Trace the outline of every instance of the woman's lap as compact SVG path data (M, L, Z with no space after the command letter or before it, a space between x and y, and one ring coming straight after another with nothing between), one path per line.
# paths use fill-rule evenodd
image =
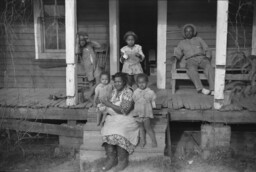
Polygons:
M130 153L132 153L136 145L137 145L139 132L139 126L138 124L133 117L120 115L115 115L111 116L109 114L106 118L104 125L101 131L101 133L103 137L103 142L106 142L110 144L118 145L122 147L128 151Z

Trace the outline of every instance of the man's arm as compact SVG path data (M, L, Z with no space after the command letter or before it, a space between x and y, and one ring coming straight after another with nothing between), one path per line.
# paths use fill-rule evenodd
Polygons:
M172 57L171 58L171 63L175 63L173 62L177 59L180 60L183 56L184 55L182 45L182 43L180 42L177 47L174 48L174 53Z
M180 60L183 56L184 55L183 51L183 47L182 42L180 42L177 47L174 48L174 56L178 59Z
M206 43L202 38L198 37L201 45L205 54L206 57L211 58L211 51L209 49L208 45Z

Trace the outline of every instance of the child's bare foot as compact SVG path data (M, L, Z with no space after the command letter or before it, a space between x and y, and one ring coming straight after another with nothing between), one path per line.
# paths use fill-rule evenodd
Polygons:
M139 144L141 148L144 148L146 143L145 144L145 140L140 138L140 140Z
M157 142L152 142L152 148L158 147L157 146Z

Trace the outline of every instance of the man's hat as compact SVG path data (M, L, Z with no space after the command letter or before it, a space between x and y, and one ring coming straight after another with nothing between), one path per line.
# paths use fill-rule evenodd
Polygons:
M194 35L192 36L196 36L197 34L197 30L195 25L191 24L185 24L182 29L182 34L185 39L185 29L188 27L192 27L194 31Z

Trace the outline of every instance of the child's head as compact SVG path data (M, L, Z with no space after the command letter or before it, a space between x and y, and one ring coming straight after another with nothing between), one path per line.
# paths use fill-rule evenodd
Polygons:
M135 43L138 37L137 36L134 32L130 31L126 32L126 34L124 36L124 40L127 44L129 46L133 46Z
M147 88L148 80L148 76L146 74L140 73L142 74L138 74L136 80L136 82L139 88L143 90L146 88Z
M100 75L100 82L105 85L107 85L110 81L110 74L107 72L102 72Z
M87 44L89 37L88 33L81 31L77 33L79 36L79 43L81 47L83 47Z

